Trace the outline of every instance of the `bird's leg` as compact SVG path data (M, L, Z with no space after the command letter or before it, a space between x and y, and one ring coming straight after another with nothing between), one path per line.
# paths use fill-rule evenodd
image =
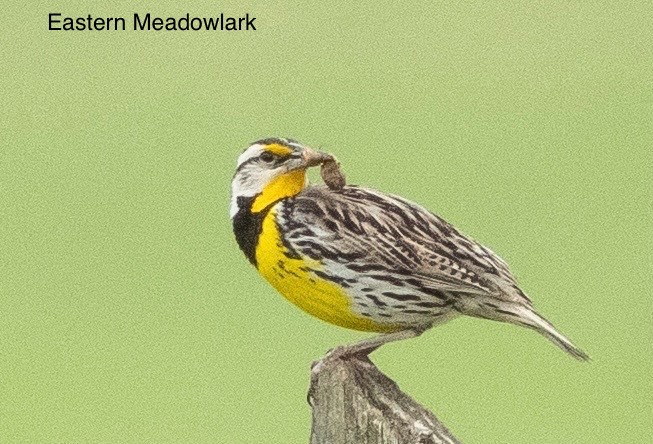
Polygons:
M419 336L431 326L427 326L419 327L402 330L396 332L383 334L351 344L337 347L331 350L321 359L312 363L311 370L311 382L309 390L307 394L307 401L309 405L313 405L312 401L314 397L314 390L318 374L324 366L329 362L340 359L347 359L353 357L357 358L368 359L369 354L377 349L382 345L396 341L413 338Z
M388 343L416 337L422 334L424 330L411 329L407 329L391 333L382 334L371 338L365 339L356 343L337 347L328 353L326 357L335 359L348 357L353 355L366 356L377 349L381 346Z
M337 347L329 351L324 358L314 363L312 367L314 372L319 372L320 368L325 362L340 359L346 359L350 357L359 357L364 358L371 353L383 345L392 342L416 337L422 334L429 326L420 328L411 328L391 333L383 334L351 344Z

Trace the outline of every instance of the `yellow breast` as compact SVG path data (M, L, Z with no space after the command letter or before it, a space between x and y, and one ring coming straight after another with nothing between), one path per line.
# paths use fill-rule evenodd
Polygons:
M340 286L315 275L311 270L322 270L320 262L307 258L297 259L288 257L288 251L282 241L276 221L274 206L263 220L262 229L256 248L256 261L258 270L283 296L306 312L327 322L347 328L364 331L386 332L397 330L396 326L381 324L360 315L352 311L352 303L350 299Z

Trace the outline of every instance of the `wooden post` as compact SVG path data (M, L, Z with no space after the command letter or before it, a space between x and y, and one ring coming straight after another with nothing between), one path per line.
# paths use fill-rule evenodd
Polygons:
M313 368L308 396L309 403L312 407L312 426L310 444L454 444L459 442L433 414L400 390L395 382L379 371L377 367L366 357L354 357L346 359L325 359Z

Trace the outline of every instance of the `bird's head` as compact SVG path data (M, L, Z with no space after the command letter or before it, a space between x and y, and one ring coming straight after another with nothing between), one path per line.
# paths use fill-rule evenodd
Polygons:
M319 165L328 160L334 159L330 155L314 150L291 139L275 138L270 138L257 141L250 145L238 158L236 172L232 181L232 190L230 214L232 219L243 205L247 205L252 212L260 212L278 200L298 194L306 185L306 170L310 167Z

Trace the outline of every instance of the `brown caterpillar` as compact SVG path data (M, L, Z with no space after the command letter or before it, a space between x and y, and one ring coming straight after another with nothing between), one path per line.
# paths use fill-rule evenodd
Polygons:
M321 164L320 174L324 182L330 189L335 190L341 190L346 184L346 180L345 176L340 167L340 163L336 160L335 156Z

